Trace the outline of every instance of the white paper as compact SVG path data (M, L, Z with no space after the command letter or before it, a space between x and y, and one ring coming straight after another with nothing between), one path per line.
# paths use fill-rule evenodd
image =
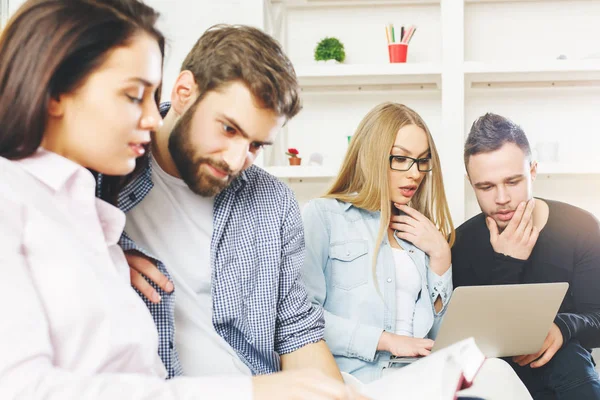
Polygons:
M378 380L363 386L363 394L373 400L410 399L453 400L463 373L472 380L479 369L485 358L476 345L473 338L469 338L447 347L396 371Z

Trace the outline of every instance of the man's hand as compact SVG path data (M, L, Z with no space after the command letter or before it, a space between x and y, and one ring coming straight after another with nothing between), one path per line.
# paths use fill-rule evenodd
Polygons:
M513 361L521 366L524 366L530 363L531 368L538 368L543 366L549 362L563 345L563 336L558 326L554 323L553 323L540 351L538 353L513 357ZM532 363L535 359L536 361Z
M501 254L517 259L524 260L528 259L537 240L539 235L539 230L533 224L533 211L535 204L535 199L531 199L526 203L520 203L513 216L513 217L504 231L500 234L495 220L490 217L486 217L486 223L490 233L490 241L495 252Z
M159 303L161 298L155 289L144 279L143 275L155 283L166 292L170 294L174 289L173 283L170 282L167 277L163 275L151 260L136 251L127 251L125 255L130 268L130 272L131 284L153 303Z
M307 369L305 370L294 370L281 372L269 375L265 375L253 377L253 399L258 400L268 400L272 399L291 400L368 400L362 396L349 386L328 377L317 370Z
M381 336L376 350L381 350L390 352L393 355L397 357L416 357L429 355L434 344L434 341L430 339L425 339L399 335L384 331Z

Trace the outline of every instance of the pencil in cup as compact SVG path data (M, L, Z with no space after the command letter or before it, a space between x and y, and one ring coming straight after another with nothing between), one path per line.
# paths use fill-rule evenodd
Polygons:
M386 36L388 44L389 59L390 63L406 63L408 46L416 30L416 26L411 25L406 29L403 25L398 31L392 23L386 25Z

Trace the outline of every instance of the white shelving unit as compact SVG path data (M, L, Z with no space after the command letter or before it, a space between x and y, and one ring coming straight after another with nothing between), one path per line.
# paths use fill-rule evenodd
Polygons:
M414 5L435 4L439 4L441 0L271 0L271 4L284 4L289 9L315 8L324 7L369 7L391 5Z
M547 176L552 177L572 177L590 175L600 175L600 166L596 166L591 164L577 166L572 164L562 163L538 163L537 173L538 177L543 177ZM465 177L467 176L465 171Z
M539 177L541 175L566 176L570 175L574 176L583 175L600 175L600 165L594 165L589 163L577 166L572 164L562 163L539 163L537 172Z
M538 195L570 202L588 209L600 217L600 207L590 200L590 188L600 176L600 167L593 164L600 142L600 46L595 47L600 28L592 16L600 14L600 0L400 0L266 0L265 21L267 30L280 39L294 63L304 96L305 110L290 125L285 146L300 148L304 155L318 149L331 161L323 167L265 166L273 174L289 183L302 201L318 195L323 186L314 181L332 180L340 166L343 140L369 108L382 101L397 101L411 106L423 116L434 136L441 157L447 194L455 224L459 224L477 208L472 191L465 179L462 151L465 136L474 119L488 111L508 116L523 126L534 149L537 143L549 140L560 143L560 156L557 162L540 162L538 174L542 180ZM417 23L419 29L409 48L409 61L405 64L388 64L383 28L390 21L398 23ZM311 48L306 46L329 34L340 38L345 45L348 62L339 65L311 63ZM570 188L557 198L553 193L558 184ZM575 167L577 159L588 160ZM382 38L373 33L380 28ZM556 59L565 53L568 59ZM596 192L600 197L600 184Z
M271 0L271 3L276 4L285 4L288 8L293 9L327 7L370 7L386 5L419 5L440 4L441 0ZM514 3L537 2L541 0L463 0L467 3ZM549 2L563 2L566 0L543 0Z
M301 87L305 90L316 88L323 90L329 88L337 91L345 87L352 90L370 89L375 90L391 90L395 88L408 89L439 89L441 82L441 73L442 69L440 64L426 63L396 64L360 64L356 65L342 64L326 64L317 65L300 65L295 68Z
M559 60L541 61L535 60L533 61L491 62L464 62L464 69L465 77L471 88L492 87L532 87L561 86L580 86L585 87L600 85L600 60Z
M0 29L2 29L6 23L8 19L10 11L8 0L0 0Z

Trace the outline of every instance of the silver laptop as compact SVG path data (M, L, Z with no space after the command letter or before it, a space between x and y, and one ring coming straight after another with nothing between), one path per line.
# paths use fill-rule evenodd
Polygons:
M438 332L432 352L441 349L466 338L474 337L476 344L487 357L504 357L531 354L539 351L547 335L567 291L569 284L565 282L557 283L480 286L466 286L455 289Z

